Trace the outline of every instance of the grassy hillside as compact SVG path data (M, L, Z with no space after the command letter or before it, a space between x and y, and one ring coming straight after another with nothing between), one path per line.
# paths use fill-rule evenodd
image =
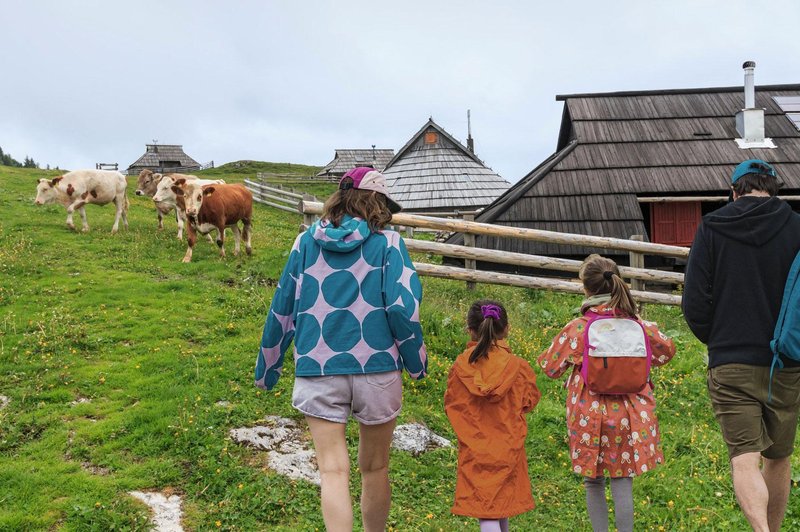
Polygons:
M192 530L322 530L317 487L270 473L264 455L232 443L227 436L229 428L255 424L268 413L299 418L290 405L292 367L290 363L275 392L257 392L251 380L264 315L301 217L256 206L252 257L218 259L215 246L199 241L191 264L180 264L186 245L176 240L173 221L159 233L151 201L130 194L130 229L111 236L113 208L87 206L90 234L67 231L62 206L33 206L36 178L48 173L0 167L0 393L12 400L0 413L0 530L145 530L148 509L124 494L131 490L166 490L184 495L185 525ZM637 530L743 530L747 528L733 498L725 453L704 389L704 349L688 332L677 308L647 306L646 315L675 337L680 351L671 364L654 373L667 464L634 482ZM420 421L453 440L441 403L450 362L464 348L463 315L474 298L493 297L506 303L512 326L510 345L531 362L579 304L578 298L520 289L483 286L469 293L461 283L424 278L425 301L420 311L430 355L430 377L418 383L407 382L400 422ZM580 479L569 473L562 383L539 377L543 399L529 419L528 457L537 509L510 521L516 530L589 530ZM455 482L456 451L441 449L416 457L393 451L391 466L394 494L390 520L391 530L454 530L474 522L448 514ZM800 490L795 483L785 530L800 529ZM217 175L234 182L244 175L219 169ZM351 455L356 453L356 426L349 425Z

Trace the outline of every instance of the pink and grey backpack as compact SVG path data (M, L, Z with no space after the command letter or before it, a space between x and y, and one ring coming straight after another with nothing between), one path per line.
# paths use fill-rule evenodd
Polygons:
M601 394L624 394L641 392L650 381L650 372L652 355L650 342L643 325L634 318L611 315L602 315L590 310L584 314L588 319L584 335L584 350L581 374L590 391Z

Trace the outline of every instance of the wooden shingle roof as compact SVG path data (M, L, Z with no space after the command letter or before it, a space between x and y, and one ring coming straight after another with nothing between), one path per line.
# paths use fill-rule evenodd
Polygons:
M773 99L777 96L800 96L800 84L756 87L756 108L765 108L765 133L778 147L774 149L740 149L733 139L740 137L735 128L735 114L744 107L743 87L564 95L556 98L565 103L557 151L523 178L476 218L482 222L623 238L636 234L647 235L643 212L636 197L657 196L727 196L731 173L735 165L746 159L759 158L772 163L785 186L781 193L794 194L800 193L800 132ZM541 254L584 255L591 250L581 247L526 243L496 242L478 238L478 246L489 247Z
M475 210L487 206L509 188L510 184L487 166L475 155L430 118L388 164L384 170L390 194L408 212L451 212L455 210Z
M341 176L349 170L358 166L372 165L375 169L382 171L395 154L393 149L374 149L336 149L334 159L322 168L322 170L316 175L321 176L327 176L336 175Z
M178 162L178 167L189 167L200 166L200 164L184 152L182 145L152 144L147 144L145 153L136 161L130 165L129 169L142 168L156 168L163 167L165 162L170 163Z

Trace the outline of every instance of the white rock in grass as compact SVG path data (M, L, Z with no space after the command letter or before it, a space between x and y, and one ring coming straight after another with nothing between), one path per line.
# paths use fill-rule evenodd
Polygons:
M161 493L132 491L130 495L142 501L153 509L154 516L153 520L156 532L183 532L183 528L181 524L181 498L177 495L172 495L167 497Z
M392 446L396 449L409 452L415 456L427 451L442 447L451 447L452 445L450 441L436 434L424 425L417 423L411 423L397 426L394 432L392 442Z
M260 426L231 429L229 434L234 441L267 451L269 467L279 473L293 479L304 480L320 485L320 477L316 464L315 455L303 430L293 420L276 416L266 416L265 421L267 426Z
M0 396L0 409L4 408L9 404L10 400L7 396L1 395Z

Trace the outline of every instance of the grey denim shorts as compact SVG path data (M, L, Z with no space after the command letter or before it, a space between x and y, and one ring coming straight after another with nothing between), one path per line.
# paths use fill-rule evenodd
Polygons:
M360 424L375 425L385 423L397 417L400 411L402 402L402 385L401 370L385 372L347 375L334 375L314 377L296 377L294 383L292 405L303 414L339 423L346 423L351 414Z

